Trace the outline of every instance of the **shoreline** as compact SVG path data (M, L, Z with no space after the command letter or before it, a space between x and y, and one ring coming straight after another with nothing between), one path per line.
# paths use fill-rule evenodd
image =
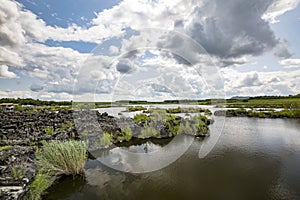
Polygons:
M158 140L171 139L175 135L171 132L178 129L180 123L188 123L180 117L170 117L169 121L163 122L152 123L151 120L146 122L144 121L136 122L134 119L125 117L117 118L110 116L106 113L100 113L96 111L84 111L80 117L83 121L84 127L75 127L74 120L74 111L68 110L63 110L56 112L41 111L35 112L29 112L25 111L21 112L16 111L10 112L1 112L0 121L0 147L1 163L0 186L1 195L7 199L20 199L29 192L31 183L35 180L35 176L39 173L36 164L36 157L35 153L38 149L42 149L43 142L59 141L80 140L85 141L83 133L86 131L88 136L89 148L97 147L101 146L105 148L111 144L121 145L131 141L140 141L152 139ZM89 116L97 116L97 121L102 130L102 134L110 133L111 140L109 140L108 145L101 145L101 141L100 132L96 132L93 126L89 131L86 126L90 121ZM147 132L141 137L141 133L151 124L160 130L158 135L152 135ZM126 138L126 128L121 124L126 125L131 124L132 133ZM208 133L208 126L210 122L206 121L203 125L203 137ZM91 141L96 141L96 144L91 144ZM154 129L149 129L150 133Z

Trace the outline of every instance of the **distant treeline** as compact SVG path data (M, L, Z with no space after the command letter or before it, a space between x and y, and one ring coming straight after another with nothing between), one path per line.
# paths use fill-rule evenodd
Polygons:
M296 98L300 98L300 94L295 95L283 96L261 96L253 97L249 97L249 99L283 99Z
M2 98L1 100L0 98L0 103L12 103L22 105L26 105L43 106L68 106L72 105L72 101L45 101L37 99L25 98L26 99L16 98L18 99L10 98Z
M286 101L290 100L293 101L299 99L300 99L300 94L296 94L298 95L281 96L264 96L246 97L232 97L231 99L227 99L226 102L229 103L235 103L242 102L240 103L251 102L257 102L261 101L262 102L266 102L270 100L274 102L274 101L279 102L281 101L279 100Z
M0 98L0 103L12 103L22 105L26 105L47 106L70 106L72 105L72 101L46 101L37 99L27 98L16 98L18 99L10 98L2 98L1 100ZM139 104L170 104L189 103L208 104L222 102L224 101L221 99L215 99L195 100L191 100L185 99L187 100L165 100L160 102L144 101L131 101L133 100L126 101L128 100L115 101L118 103ZM296 94L298 95L280 96L263 96L249 97L242 99L234 99L234 98L225 100L227 103L234 102L247 102L253 100L261 100L282 99L293 99L300 98L300 94ZM112 103L110 102L95 102L96 106L99 105L104 105Z

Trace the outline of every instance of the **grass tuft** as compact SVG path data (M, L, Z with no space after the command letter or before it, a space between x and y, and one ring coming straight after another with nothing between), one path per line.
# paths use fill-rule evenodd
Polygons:
M144 138L142 139L147 138L154 137L159 135L159 133L153 126L149 125L150 126L146 125L141 131L141 134L137 137L142 138Z
M11 169L11 174L13 178L22 179L24 177L25 173L25 169L23 165L21 164L14 164Z
M74 124L72 123L65 123L67 124L62 124L60 128L59 127L59 131L65 131L74 126Z
M44 132L49 135L53 135L55 131L54 130L52 127L46 127L42 130L46 131Z
M44 142L42 151L37 151L36 156L37 161L35 162L41 171L49 172L54 175L63 175L61 174L70 175L79 175L83 174L84 167L87 157L87 153L84 142L71 140L69 141L61 142L57 141L53 141L48 143Z
M130 141L132 137L132 131L130 127L127 127L123 129L121 134L123 135L119 136L118 135L117 141Z
M105 132L100 139L100 146L105 147L110 145L113 140L112 135L109 133Z
M141 122L149 122L150 121L150 117L145 114L141 113L142 114L136 114L133 119L134 119L134 121L138 123Z
M52 185L54 181L50 179L50 175L48 173L44 173L38 172L38 173L35 177L34 181L30 184L30 190L28 194L24 199L29 200L39 200L43 194L45 194L46 189L47 189Z

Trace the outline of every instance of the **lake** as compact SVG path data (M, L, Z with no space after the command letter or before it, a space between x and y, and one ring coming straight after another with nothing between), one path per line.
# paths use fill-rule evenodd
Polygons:
M253 199L300 199L300 119L270 119L214 117L215 123L210 125L211 133L209 137L202 139L193 139L187 151L177 160L164 168L155 171L144 173L129 173L116 170L106 166L97 160L90 160L86 163L85 178L67 178L50 188L45 199L143 199L168 199L172 200L181 199L229 199L234 200ZM181 149L180 142L173 142L167 139L159 141L150 140L119 146L96 154L100 160L113 161L120 151L125 151L144 154L158 151L168 145ZM191 141L190 136L184 136L180 138L183 144L187 141ZM129 165L136 164L128 158ZM158 158L157 163L161 162Z

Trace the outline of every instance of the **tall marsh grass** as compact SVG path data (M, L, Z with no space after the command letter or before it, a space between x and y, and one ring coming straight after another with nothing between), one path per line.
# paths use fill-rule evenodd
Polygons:
M50 173L54 175L74 175L72 176L79 175L83 174L84 167L87 157L87 153L84 142L71 140L67 141L62 142L58 141L46 142L43 143L43 148L41 151L37 151L36 155L36 159L37 159L36 163L40 170Z

